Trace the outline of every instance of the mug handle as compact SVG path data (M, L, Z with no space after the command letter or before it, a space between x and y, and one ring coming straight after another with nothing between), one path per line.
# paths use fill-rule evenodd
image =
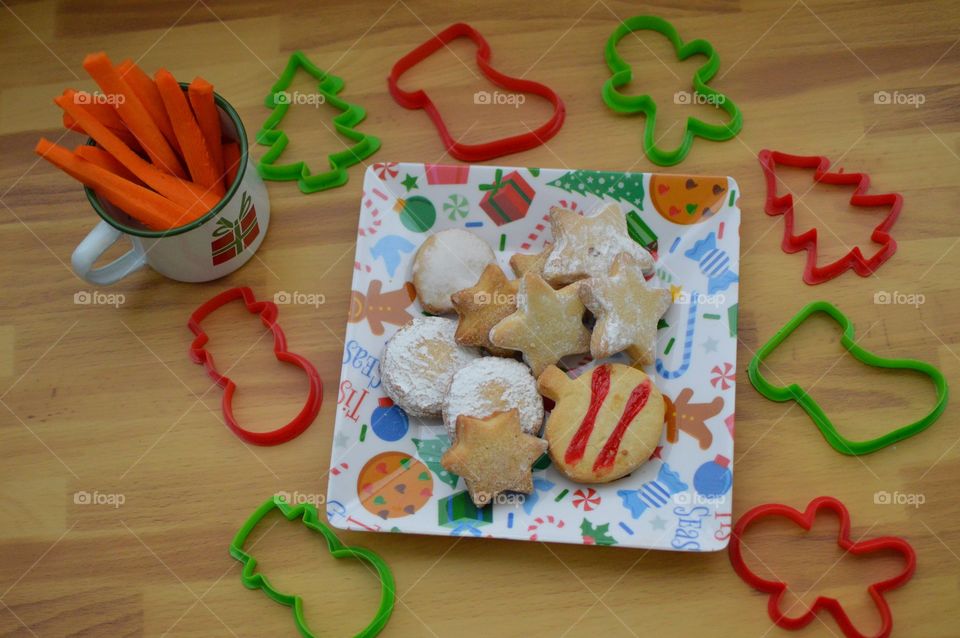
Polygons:
M123 237L123 233L104 221L100 221L97 225L78 245L72 255L71 261L74 272L83 279L93 284L100 285L113 284L146 264L146 256L131 239L134 247L125 254L106 265L98 268L93 268L93 264L106 250Z

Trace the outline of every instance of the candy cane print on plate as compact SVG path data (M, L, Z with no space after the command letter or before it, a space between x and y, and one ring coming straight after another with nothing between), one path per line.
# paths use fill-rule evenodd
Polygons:
M688 315L681 364L679 368L672 370L668 370L663 360L659 358L656 359L655 366L657 373L665 379L676 379L684 375L690 367L697 312L697 302L699 295L695 290L689 295L689 302Z

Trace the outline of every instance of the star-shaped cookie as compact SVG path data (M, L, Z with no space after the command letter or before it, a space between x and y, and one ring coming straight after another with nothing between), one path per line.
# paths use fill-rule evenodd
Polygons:
M512 256L509 261L510 266L517 278L521 277L528 272L532 272L543 276L543 267L552 249L553 244L547 241L540 253L532 254L517 253Z
M452 304L459 318L455 339L460 345L484 347L492 354L499 356L512 356L514 351L494 346L490 341L489 336L491 328L504 318L517 310L517 296L519 285L518 280L508 280L499 266L495 264L488 264L476 284L472 287L457 292L451 295Z
M524 433L521 429L518 409L497 413L483 419L462 415L457 418L457 441L442 455L441 464L447 471L464 478L471 498L476 506L482 507L490 503L497 494L506 491L529 493L533 492L532 466L547 449L547 442L541 438Z
M578 292L579 283L555 290L539 275L527 272L521 280L517 299L518 307L516 311L499 322L490 332L490 341L496 346L522 352L525 361L536 377L549 365L558 362L563 356L587 352L590 344L590 333L582 322L585 309Z
M664 314L671 303L671 295L669 290L649 286L644 276L641 262L628 253L620 253L615 258L608 274L604 276L595 276L580 282L580 297L584 304L596 317L590 345L591 356L596 359L607 357L624 350L636 361L643 365L653 362L658 319Z
M625 216L617 204L609 204L597 214L590 217L581 217L578 213L558 207L550 208L550 222L555 243L544 264L544 278L553 285L566 284L588 277L594 277L606 275L615 257L622 252L628 253L638 261L643 271L651 273L655 265L652 256L629 236Z

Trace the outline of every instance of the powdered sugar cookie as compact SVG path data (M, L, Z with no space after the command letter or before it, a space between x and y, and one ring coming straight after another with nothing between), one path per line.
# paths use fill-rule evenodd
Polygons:
M637 362L643 365L653 363L658 321L670 306L671 294L668 290L649 285L645 279L638 261L627 253L620 253L615 259L607 276L585 279L580 282L580 297L584 304L595 316L596 320L591 339L591 354L594 359L604 358L624 350Z
M456 437L457 418L462 415L483 419L495 413L518 409L522 432L535 435L541 430L544 414L542 401L535 381L528 368L518 361L497 357L485 357L473 361L455 373L450 383L443 406L443 419L452 440Z
M409 414L424 417L436 417L441 415L444 397L454 373L481 356L479 350L458 345L454 337L457 326L456 320L438 317L419 317L404 326L387 342L381 360L382 386L386 394Z
M461 229L448 229L432 235L420 246L414 258L412 269L414 285L423 308L429 312L436 314L452 313L453 307L450 297L455 292L471 287L476 284L487 264L495 263L495 255L490 246L475 234Z
M654 262L652 256L629 236L625 216L617 204L609 204L597 214L589 217L582 217L575 212L557 207L550 208L550 221L555 243L543 266L544 278L553 285L571 283L584 278L606 275L616 256L624 251L637 259L643 271L648 273L653 270Z
M547 422L544 436L548 442L550 455L556 468L574 481L584 483L607 483L631 473L648 460L655 450L664 428L665 405L661 394L648 376L641 370L620 364L603 364L573 380L556 366L548 366L537 382L543 395L555 401L556 405Z

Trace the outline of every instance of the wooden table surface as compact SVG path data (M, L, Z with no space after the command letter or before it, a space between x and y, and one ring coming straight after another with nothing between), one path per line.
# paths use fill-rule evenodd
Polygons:
M383 138L377 160L450 162L423 112L402 110L388 95L385 78L397 57L454 21L468 21L488 36L497 68L544 82L561 93L569 112L561 133L541 148L501 159L500 164L645 171L656 169L640 152L641 120L615 116L600 101L604 42L620 20L642 11L636 3L584 0L537 3L373 2L82 2L0 2L0 142L0 262L5 292L0 317L0 482L0 634L14 636L293 636L290 610L242 587L226 545L249 512L275 491L325 494L363 168L355 166L345 187L306 197L291 184L270 183L273 223L255 259L227 279L206 284L176 284L146 269L109 288L93 288L71 273L70 252L97 220L76 184L31 154L37 138L63 135L53 97L67 87L94 89L80 67L84 53L104 49L116 61L131 56L150 72L164 66L184 81L201 74L238 108L251 136L267 114L262 98L294 49L346 79L345 97L369 110L362 128ZM832 300L855 321L861 345L878 353L929 360L954 381L960 371L960 234L950 218L957 209L960 2L705 1L661 3L651 10L673 21L684 38L709 38L723 57L714 85L740 104L746 123L740 136L723 144L697 140L687 162L668 171L733 175L743 188L735 515L766 501L802 507L816 495L834 495L850 506L853 538L895 534L909 539L920 558L914 580L889 595L899 636L956 636L960 526L955 489L960 460L954 405L927 433L861 459L834 453L801 410L764 400L745 380L750 355L808 300ZM379 551L395 571L400 601L383 635L775 636L762 596L738 580L724 552L704 555L439 537L342 533L343 540ZM217 291L242 283L267 299L280 290L322 293L323 306L284 306L281 319L293 349L314 361L326 383L326 399L316 423L296 441L272 449L245 446L222 426L218 391L186 356L188 312ZM848 274L816 288L801 283L802 256L781 252L782 220L763 214L764 186L756 155L762 148L829 156L848 170L869 172L875 192L900 191L906 202L895 229L899 252L871 278ZM922 416L935 401L930 384L916 374L866 369L840 348L837 325L818 319L801 328L770 360L771 374L808 386L848 435L866 438ZM856 558L835 548L836 520L824 516L807 541L788 526L767 525L749 540L752 552L808 604L817 594L838 595L868 634L880 623L864 587L899 570L895 557ZM359 630L376 608L376 583L362 566L335 564L301 526L278 525L262 536L257 556L280 588L304 593L307 617L320 634L339 635ZM306 384L274 360L262 330L232 308L210 326L219 361L239 383L238 418L260 429L289 418L298 410ZM472 94L490 86L477 75L470 47L458 42L414 71L405 81L429 90L465 142L525 131L550 113L538 99L518 107L473 105ZM678 63L664 38L650 33L623 42L622 52L661 107L658 135L672 146L689 114L720 122L710 106L674 104L673 94L688 89L697 58ZM808 174L798 170L783 177L799 197L798 226L819 226L824 259L836 258L858 243L866 247L878 213L847 208L848 191L812 186ZM331 132L331 107L293 109L285 127L295 134L288 154L318 164L344 143ZM826 617L799 635L840 636L836 622ZM100 293L95 304L74 303L81 292ZM900 303L874 303L881 292Z

